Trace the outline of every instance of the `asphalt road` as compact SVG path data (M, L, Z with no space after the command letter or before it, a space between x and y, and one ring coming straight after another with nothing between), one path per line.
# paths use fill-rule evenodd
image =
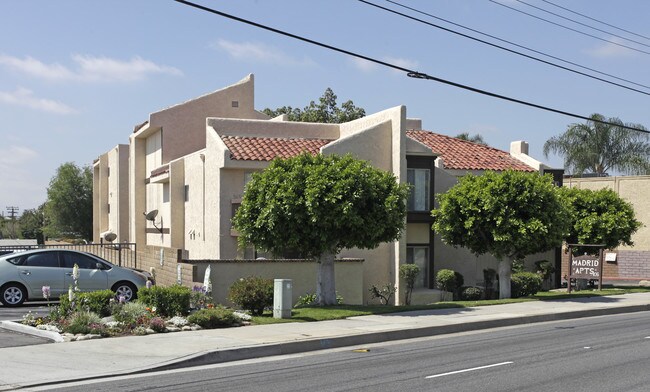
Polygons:
M20 307L6 307L0 304L0 321L18 321L22 319L24 315L30 312L37 316L47 315L49 312L47 305L43 303L30 303ZM10 331L0 328L0 348L13 347L47 343L51 343L50 340L23 334Z
M406 341L308 354L155 373L61 386L65 391L142 391L294 391L460 391L602 391L648 391L650 383L650 313L638 313L532 325Z

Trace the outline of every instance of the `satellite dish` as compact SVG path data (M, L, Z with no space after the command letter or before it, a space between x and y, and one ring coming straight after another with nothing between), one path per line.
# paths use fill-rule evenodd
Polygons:
M117 238L117 234L111 231L104 233L103 237L105 241L112 242Z
M155 209L147 213L144 213L145 217L148 221L155 221L156 216L157 218L158 211L159 210Z

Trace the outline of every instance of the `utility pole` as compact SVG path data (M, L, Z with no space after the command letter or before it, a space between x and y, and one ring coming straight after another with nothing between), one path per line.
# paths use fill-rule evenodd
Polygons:
M11 220L11 226L9 234L10 238L14 239L16 238L15 231L15 224L16 216L18 215L19 207L15 206L7 206L6 209L8 213Z

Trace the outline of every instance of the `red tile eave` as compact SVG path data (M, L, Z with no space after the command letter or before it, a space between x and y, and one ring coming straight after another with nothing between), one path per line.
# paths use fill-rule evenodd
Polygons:
M456 170L490 170L501 171L511 169L520 171L535 172L536 170L513 157L507 152L491 147L428 131L419 131L411 130L406 132L408 137L421 143L427 146L433 151L439 152L444 164L444 168Z
M231 153L229 157L233 160L262 161L270 161L277 157L288 158L296 156L304 152L315 154L319 153L321 147L331 142L331 140L325 139L285 138L239 137L241 136L221 136L222 140Z

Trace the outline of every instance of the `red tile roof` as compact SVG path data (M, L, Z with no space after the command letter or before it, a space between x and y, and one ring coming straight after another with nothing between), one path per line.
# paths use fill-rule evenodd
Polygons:
M312 154L317 154L321 147L331 142L333 140L321 139L289 138L272 138L250 137L228 136L222 136L221 138L231 152L231 159L236 160L269 161L277 157L287 158L296 156L303 152L308 152Z
M448 169L467 170L491 170L500 171L510 169L522 171L535 171L535 169L513 157L507 152L487 146L428 131L416 130L408 130L407 136L429 147L433 152L440 153L443 161L444 167Z

